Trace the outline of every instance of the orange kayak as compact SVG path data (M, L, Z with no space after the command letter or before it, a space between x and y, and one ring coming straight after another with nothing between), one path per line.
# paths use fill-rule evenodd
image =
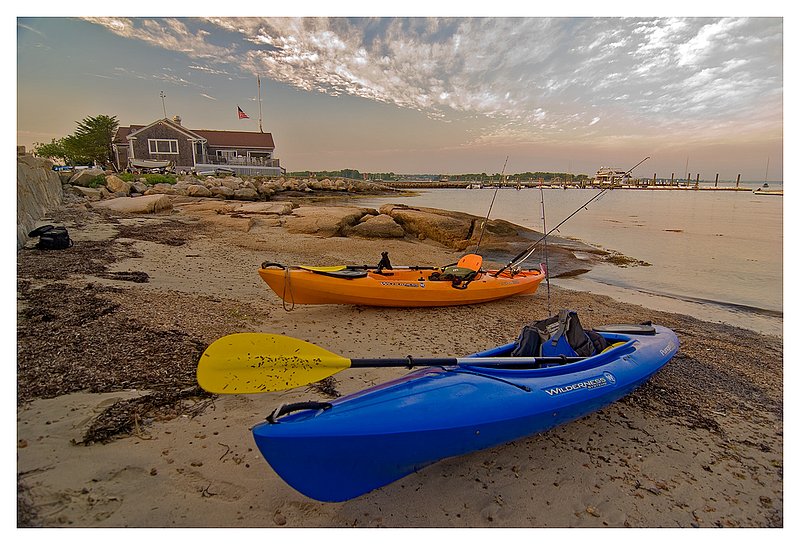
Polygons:
M286 304L346 304L389 307L428 307L461 305L487 302L521 294L534 294L545 276L543 272L534 269L514 271L506 270L496 277L496 271L475 270L465 276L463 268L404 267L387 270L363 267L287 267L274 263L264 263L259 270L259 275Z

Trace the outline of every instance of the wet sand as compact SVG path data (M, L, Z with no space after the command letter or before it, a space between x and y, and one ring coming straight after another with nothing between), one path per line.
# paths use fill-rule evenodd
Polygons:
M97 212L70 204L52 216L69 228L76 246L60 253L23 249L18 256L18 394L17 423L18 525L39 527L517 527L783 527L783 464L782 339L683 315L655 311L602 296L551 287L549 312L545 285L535 294L481 305L433 309L383 309L349 306L297 306L289 312L257 275L258 264L266 260L290 264L375 263L387 249L394 264L445 264L457 260L457 252L425 241L328 238L288 233L272 218L216 214L213 204L177 203L169 215L137 216ZM279 333L306 340L348 357L463 355L513 340L523 325L562 309L575 309L585 326L650 320L674 329L682 342L678 355L646 385L610 407L543 434L439 463L359 498L336 505L309 500L283 483L258 453L249 430L280 404L350 393L402 374L405 370L347 370L323 390L312 387L252 396L204 396L193 390L192 373L202 347L223 335L247 330ZM106 437L97 430L116 429L123 431Z

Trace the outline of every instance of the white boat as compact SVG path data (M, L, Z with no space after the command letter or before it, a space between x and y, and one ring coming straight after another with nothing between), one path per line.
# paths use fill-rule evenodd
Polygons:
M768 183L764 183L761 187L753 190L753 193L757 195L770 195L783 196L783 190L774 189L770 189Z
M168 160L157 160L135 159L129 159L129 165L133 168L147 170L157 169L159 170L163 169L167 169L171 167L173 163Z

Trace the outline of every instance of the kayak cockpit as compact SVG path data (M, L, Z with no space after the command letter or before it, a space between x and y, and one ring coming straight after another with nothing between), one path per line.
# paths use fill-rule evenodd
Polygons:
M475 353L460 360L459 367L497 374L541 376L550 376L577 372L605 365L611 361L623 358L636 351L637 340L626 335L611 333L601 333L608 343L608 347L601 353L586 357L578 358L565 355L559 355L543 357L517 358L510 356L516 343L510 343L482 352ZM506 362L486 364L477 362L472 365L468 360L473 359L481 360L485 358L503 358Z

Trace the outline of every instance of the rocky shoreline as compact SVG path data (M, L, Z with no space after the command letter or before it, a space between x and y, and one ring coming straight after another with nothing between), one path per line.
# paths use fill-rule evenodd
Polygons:
M234 176L181 176L175 184L162 183L147 185L144 178L128 183L116 175L90 169L73 174L64 185L64 193L71 202L88 202L95 208L124 213L153 213L170 211L175 201L201 203L195 210L212 210L217 214L239 219L258 217L274 226L283 226L291 232L327 237L357 237L369 239L410 239L434 242L461 252L475 251L479 245L483 257L503 264L541 238L542 233L498 219L488 220L484 228L484 218L468 214L430 208L391 204L382 206L379 210L352 205L354 197L369 195L389 195L398 193L380 184L344 179L241 178ZM573 276L586 272L593 264L603 261L619 266L644 266L648 264L605 249L600 249L577 241L550 235L548 239L550 256L550 277ZM576 258L575 252L583 254L581 259Z
M158 194L90 201L73 195L40 222L66 225L76 244L62 251L37 251L30 240L17 254L18 525L26 527L351 527L783 527L783 422L782 339L742 329L648 309L596 295L559 289L476 306L426 309L380 309L346 306L300 306L288 313L255 272L263 259L292 264L371 263L386 249L396 264L455 262L474 220L455 217L464 233L449 238L422 227L421 216L442 224L437 212L399 207L370 211L352 201L319 203L300 196L257 202ZM193 370L204 347L220 336L241 331L265 331L299 337L347 356L463 355L512 340L526 322L546 316L550 297L558 308L575 308L586 326L650 320L674 329L682 342L678 356L641 389L606 409L541 435L438 464L346 504L324 504L303 498L279 480L255 450L248 429L281 403L340 396L389 379L403 371L378 369L346 372L308 389L256 396L210 396L196 389ZM384 214L403 229L403 236L370 237L353 234L355 228ZM169 202L158 212L125 212L98 204L162 198ZM534 234L507 233L498 226L493 244L525 243Z

